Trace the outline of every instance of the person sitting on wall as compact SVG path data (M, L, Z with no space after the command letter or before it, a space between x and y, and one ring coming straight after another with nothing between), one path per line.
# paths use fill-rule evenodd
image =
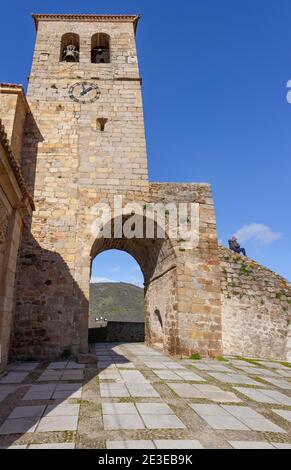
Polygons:
M234 236L228 241L230 250L231 250L239 254L241 253L245 256L247 256L246 254L246 250L240 246L240 244L238 242L236 237Z

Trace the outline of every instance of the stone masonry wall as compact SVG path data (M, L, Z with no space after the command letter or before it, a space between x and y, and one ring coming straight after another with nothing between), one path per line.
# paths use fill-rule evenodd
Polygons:
M214 208L214 203L210 184L197 184L151 183L150 188L151 200L156 201L198 203L199 207L198 219L199 224L197 228L199 237L197 246L191 249L187 249L187 240L178 239L174 245L174 249L176 257L175 264L175 279L173 283L174 289L170 299L171 311L168 315L168 321L167 350L177 354L188 356L196 352L206 357L215 357L221 355L221 307L219 262L217 250L216 222Z
M219 247L222 297L222 332L223 354L228 354L252 357L272 358L291 361L291 332L290 328L291 316L291 284L278 275L248 258L238 255L223 247Z
M162 344L165 350L172 354L188 354L198 351L203 355L215 356L221 352L220 298L216 232L213 200L210 185L204 184L148 183L146 149L140 79L137 61L134 26L132 20L113 21L109 16L102 20L74 20L61 18L39 21L33 62L27 96L32 112L27 118L23 143L22 159L25 176L35 199L36 210L25 231L19 261L15 327L11 356L21 358L34 356L40 358L57 357L69 348L73 354L87 351L89 286L90 272L92 259L104 250L116 248L132 254L140 265L145 277L145 309L146 341ZM200 204L199 245L191 250L184 250L184 240L170 240L168 234L162 239L97 239L92 229L97 214L91 209L100 203L107 203L113 208L114 195L122 195L125 202L139 202L144 206L153 202L196 202ZM100 98L93 103L81 104L71 100L68 93L70 86L83 79L97 83L101 92ZM90 64L91 36L97 32L110 34L111 64ZM60 63L60 47L62 35L69 32L77 33L80 37L80 63ZM108 119L103 133L97 122L100 117ZM164 327L155 331L158 310Z
M0 373L6 367L8 360L10 345L11 332L13 327L13 315L15 296L15 285L17 258L23 226L23 216L30 213L33 205L31 200L26 198L27 194L21 171L12 153L2 121L0 119Z
M24 126L27 114L29 113L29 108L21 85L9 85L0 83L0 116L3 124L4 124L6 133L9 140L12 153L17 162L21 165L21 157Z

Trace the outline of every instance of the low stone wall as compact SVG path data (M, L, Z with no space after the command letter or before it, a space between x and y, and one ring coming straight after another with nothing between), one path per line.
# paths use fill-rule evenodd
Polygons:
M108 322L106 327L106 324L102 324L101 328L89 328L89 343L100 342L113 342L117 341L124 342L143 342L145 338L144 329L144 323L132 322Z
M253 357L271 358L291 361L291 284L280 276L248 258L243 257L223 247L219 247L219 251L221 275L222 307L222 335L223 353Z

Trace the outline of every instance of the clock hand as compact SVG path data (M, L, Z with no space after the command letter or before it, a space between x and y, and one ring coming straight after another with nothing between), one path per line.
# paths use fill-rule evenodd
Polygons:
M93 89L92 85L91 87L90 85L87 89L83 89L83 90L80 95L81 96L83 96Z
M82 92L81 90L80 95L81 97L84 93L85 89L85 86L82 82L81 84Z

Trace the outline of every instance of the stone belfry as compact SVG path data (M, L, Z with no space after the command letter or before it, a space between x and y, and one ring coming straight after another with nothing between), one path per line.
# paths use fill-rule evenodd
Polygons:
M35 212L26 222L19 256L14 325L11 345L11 357L25 358L30 357L45 358L71 354L86 353L88 349L88 316L90 271L92 260L102 251L116 248L131 254L138 262L144 275L145 291L145 337L147 343L160 347L172 354L188 354L198 351L203 355L218 355L221 351L220 284L218 268L216 226L211 189L208 184L148 183L147 161L140 74L138 67L135 36L139 17L123 15L43 15L33 15L37 33L31 73L29 79L27 99L30 110L25 122L21 161L25 180L35 202ZM97 237L92 230L96 218L95 207L105 203L112 208L115 196L122 196L124 203L138 202L143 209L154 203L199 203L199 245L187 252L181 245L185 240L173 239L167 234L161 238L136 237L131 239L123 234L119 237ZM109 225L126 221L126 216L118 217L113 215ZM143 212L142 221L150 219Z
M35 49L27 96L37 125L44 140L38 145L37 177L35 183L37 190L46 191L43 184L47 181L51 191L70 186L74 183L74 172L77 168L79 190L99 187L116 191L139 190L147 187L147 164L140 77L137 58L135 35L139 16L56 15L34 15L37 33Z

